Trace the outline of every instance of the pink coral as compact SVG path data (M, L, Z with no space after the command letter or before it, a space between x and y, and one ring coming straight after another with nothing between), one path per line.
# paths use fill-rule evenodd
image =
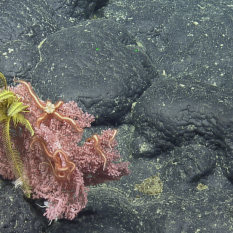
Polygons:
M43 114L43 110L39 108L25 84L20 84L9 89L19 96L25 105L28 105L29 112L25 113L25 116L29 121L33 127L37 139L32 142L30 134L23 126L16 129L11 134L13 143L19 152L23 161L26 174L31 185L33 198L44 198L49 202L45 214L48 219L52 220L58 218L66 218L71 220L86 206L88 189L87 186L94 185L113 180L119 180L123 175L129 175L128 162L118 162L120 158L120 154L116 148L117 144L115 137L116 131L110 129L106 130L100 135L96 135L96 141L91 137L81 146L77 146L82 138L83 130L78 131L67 121L61 121L57 118L51 116L41 121L38 128L37 120ZM73 100L60 106L56 110L59 115L69 118L78 125L80 129L91 126L91 122L94 121L94 117L89 114L82 111ZM0 173L4 178L11 179L15 178L5 156L4 150L0 147ZM42 105L46 105L45 101L39 100Z

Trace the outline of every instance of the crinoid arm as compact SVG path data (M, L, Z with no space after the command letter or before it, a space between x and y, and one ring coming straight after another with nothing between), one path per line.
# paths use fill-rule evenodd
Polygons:
M19 114L14 115L12 118L15 128L16 127L18 123L19 123L25 126L28 131L29 129L29 131L31 134L32 137L34 135L34 131L29 121L26 119L25 118L22 114L18 113Z
M4 75L0 72L0 88L4 87L6 90L7 86L7 83Z
M15 127L20 123L26 127L32 135L34 135L34 131L29 121L20 113L29 112L26 110L28 106L25 106L15 94L7 88L7 84L4 75L0 72L0 87L6 87L0 91L0 122L3 126L1 131L2 133L2 141L6 156L17 181L17 186L20 186L24 192L26 197L30 197L31 192L28 178L24 168L23 162L18 151L14 146L14 144L11 140L10 129L10 123L12 119Z
M15 115L20 112L22 112L29 106L24 106L22 102L19 102L15 100L16 101L12 102L7 110L7 114L10 118L11 117Z
M13 98L11 99L15 98L15 94L13 92L6 90L2 90L0 93L0 101L6 100L10 98Z
M7 119L2 121L4 126L3 129L3 143L6 155L10 164L11 164L13 173L14 173L16 180L20 178L21 182L21 184L20 186L23 190L25 194L25 196L29 198L31 192L30 187L28 183L28 181L26 177L26 174L24 174L24 168L23 163L17 150L13 148L12 147L12 143L10 139L10 118Z

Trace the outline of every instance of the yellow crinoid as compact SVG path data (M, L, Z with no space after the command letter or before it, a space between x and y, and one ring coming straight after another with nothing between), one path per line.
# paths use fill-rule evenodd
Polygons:
M7 90L7 83L4 75L0 72L0 88L4 87L0 92L0 124L3 124L2 131L2 137L4 149L8 160L17 181L17 186L19 185L24 191L26 197L30 197L30 186L26 174L24 170L24 166L18 151L14 146L13 142L11 140L10 131L11 131L10 127L10 123L13 122L15 129L19 123L26 127L30 132L33 137L34 133L33 129L29 121L24 117L23 112L27 112L26 110L28 106L23 106L23 102L19 102L20 98L15 95L12 91Z

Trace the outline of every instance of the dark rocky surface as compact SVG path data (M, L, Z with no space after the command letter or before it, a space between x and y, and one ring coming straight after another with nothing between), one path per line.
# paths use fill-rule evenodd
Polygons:
M124 161L130 161L131 174L116 182L111 182L90 188L87 207L72 221L60 220L49 225L43 215L43 208L39 208L32 200L26 200L23 196L21 190L15 190L9 181L1 181L1 219L0 232L104 232L108 233L139 232L145 233L216 232L226 233L232 232L233 176L233 122L232 41L233 37L232 20L233 8L230 0L223 1L160 1L142 0L122 1L118 0L108 1L67 1L13 0L0 1L0 71L6 76L8 83L12 83L13 75L31 82L40 97L45 100L75 100L82 109L96 117L96 121L86 135L111 127L119 130L117 137L119 143L118 148ZM157 195L151 195L150 189ZM38 204L43 205L42 199Z

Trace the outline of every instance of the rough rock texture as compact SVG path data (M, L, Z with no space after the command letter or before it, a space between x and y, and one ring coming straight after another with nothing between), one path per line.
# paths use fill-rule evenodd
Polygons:
M136 44L135 39L122 27L118 24L107 20L94 20L90 22L83 22L76 26L61 30L51 35L41 44L39 49L40 55L40 60L32 74L32 84L39 92L43 99L51 99L53 102L63 98L64 101L75 100L82 109L98 116L97 122L122 121L126 114L130 112L132 103L148 88L151 83L151 79L156 77L156 73L151 65L147 56L141 52L135 52Z
M13 75L31 82L38 94L45 100L49 98L54 101L58 99L78 101L79 107L97 117L94 127L84 133L88 137L93 133L106 129L106 125L119 129L117 137L122 158L131 162L131 175L117 182L107 183L90 189L87 206L73 222L61 221L53 223L45 230L49 232L156 232L160 233L201 232L232 232L233 150L232 117L233 113L232 50L233 24L232 19L233 9L231 1L203 0L185 1L181 0L169 1L134 0L128 1L92 1L88 0L76 1L17 1L9 0L0 2L0 72L4 73L10 84ZM159 177L161 191L156 196L151 196L139 191L136 187L153 176ZM7 216L1 221L0 232L12 232L8 220L12 215L12 210L3 213ZM23 232L24 221L17 214L13 219L17 232ZM0 196L6 206L11 206L12 202L5 197L10 195L4 185ZM34 219L26 222L32 231L36 233ZM22 196L18 194L16 203L26 203ZM39 220L42 213L33 205ZM37 229L40 233L41 222Z
M24 200L23 193L18 190L14 188L6 181L2 179L0 181L0 207L1 205L0 217L1 221L0 230L2 233L15 232L23 232L27 233L36 232L44 232L48 224L40 217L41 213L36 213L30 205L30 203L28 203Z
M33 44L39 44L42 39L58 30L59 27L57 26L53 17L54 12L50 7L46 1L40 0L26 0L20 1L8 0L4 0L0 2L0 10L1 14L0 23L0 44L1 46L11 41L20 40L24 40L25 42L29 42Z

